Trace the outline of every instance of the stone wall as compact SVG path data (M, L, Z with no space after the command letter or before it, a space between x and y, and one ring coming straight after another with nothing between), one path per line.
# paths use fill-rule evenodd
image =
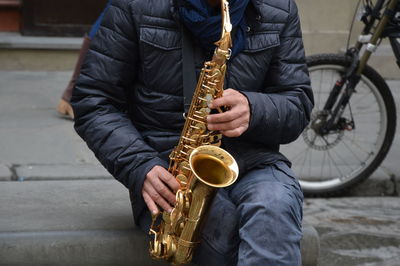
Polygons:
M332 53L343 52L346 48L347 40L349 33L349 29L357 6L358 0L296 0L299 10L302 27L305 49L307 55L318 53ZM385 78L396 79L400 78L400 71L396 63L388 41L384 40L369 62L369 64L377 69ZM353 31L351 44L353 43L357 33L361 31L361 22L356 22Z

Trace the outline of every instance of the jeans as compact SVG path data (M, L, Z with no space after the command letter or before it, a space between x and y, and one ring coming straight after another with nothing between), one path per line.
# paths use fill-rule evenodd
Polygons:
M215 197L202 234L202 240L195 252L193 263L200 265L246 265L264 265L288 265L292 266L301 265L300 242L302 235L301 225L302 221L302 210L303 194L298 182L290 168L284 162L278 162L260 169L251 170L240 178L237 182L227 188L219 189ZM140 224L148 227L148 222L144 222L145 218Z

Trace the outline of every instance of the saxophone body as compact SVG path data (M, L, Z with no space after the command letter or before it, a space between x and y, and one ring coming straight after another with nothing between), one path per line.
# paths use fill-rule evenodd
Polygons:
M179 142L170 155L170 163L168 171L173 175L180 184L180 188L176 194L176 203L171 213L165 211L161 213L161 219L158 219L160 214L152 215L152 222L149 233L152 237L150 244L150 255L156 259L162 259L177 265L186 264L191 261L195 246L199 243L203 226L210 206L217 189L228 186L236 181L238 174L238 165L231 155L219 147L221 143L221 133L214 131L209 131L207 127L206 118L212 111L207 106L212 100L222 96L226 69L226 63L230 56L231 38L230 34L232 27L230 22L228 1L221 0L222 30L221 39L215 43L217 47L211 60L204 63L192 100L181 135ZM155 224L160 220L160 224Z

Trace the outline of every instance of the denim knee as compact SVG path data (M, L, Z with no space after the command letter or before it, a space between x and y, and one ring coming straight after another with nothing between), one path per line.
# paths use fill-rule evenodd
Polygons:
M238 265L299 265L301 258L299 245L302 234L301 230L302 214L302 207L303 195L296 179L292 176L293 174L282 166L271 165L263 169L259 169L249 172L230 192L233 202L236 204L240 219L239 222L239 235L241 240L238 257Z

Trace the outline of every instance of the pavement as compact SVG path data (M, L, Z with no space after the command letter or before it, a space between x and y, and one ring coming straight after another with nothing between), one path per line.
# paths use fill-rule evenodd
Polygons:
M0 265L27 265L30 260L35 265L129 265L148 265L145 238L133 226L127 190L107 173L73 129L72 121L58 115L55 107L71 75L70 71L62 72L0 71ZM305 199L304 218L305 224L313 226L318 232L320 239L319 265L400 265L400 199L399 195L400 163L400 138L397 132L392 148L382 165L369 179L342 198L318 199ZM389 80L398 108L400 93L400 80ZM130 250L139 250L128 256ZM118 262L121 256L127 259Z
M350 266L400 266L400 197L346 197L344 198L314 199L306 199L304 206L304 218L305 222L314 226L319 234L321 246L318 266L335 266L339 265Z
M61 72L0 71L0 180L59 180L82 179L107 179L112 178L100 164L73 129L73 122L58 115L55 107L71 75L69 71ZM397 130L393 144L386 158L374 174L363 183L352 190L345 196L398 196L400 192L400 166L398 162L400 157L400 135ZM400 80L387 80L392 91L398 108L400 108ZM397 123L400 127L400 115L398 115Z
M0 72L0 161L1 169L0 176L1 180L38 180L91 179L107 179L111 177L100 164L73 129L73 122L58 115L55 108L71 74L70 72Z

